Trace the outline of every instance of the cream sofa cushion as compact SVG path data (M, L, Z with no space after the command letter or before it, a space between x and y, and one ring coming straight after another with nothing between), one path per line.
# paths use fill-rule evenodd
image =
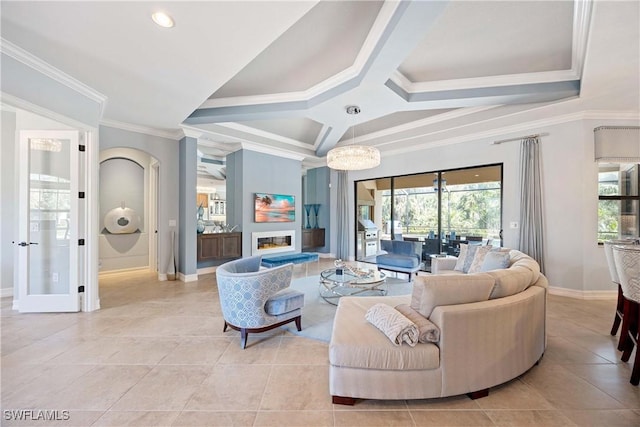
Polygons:
M435 307L439 306L461 304L488 300L495 283L494 278L487 273L473 273L464 275L441 275L419 276L415 279L413 289L410 306L424 317L428 318Z
M329 349L329 357L331 365L343 367L382 370L424 370L437 369L440 363L438 346L432 343L419 343L414 347L393 345L387 337L365 319L365 314L369 308L380 302L392 305L409 302L397 297L344 297L340 300L334 323Z
M501 298L521 292L537 281L540 274L539 264L531 257L517 250L512 250L509 252L510 260L510 267L506 269L486 272L495 279L495 285L489 299Z

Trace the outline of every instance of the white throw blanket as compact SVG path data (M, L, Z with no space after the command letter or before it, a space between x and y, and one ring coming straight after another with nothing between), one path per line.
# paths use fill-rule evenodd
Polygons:
M419 333L417 326L398 311L389 305L378 303L368 309L365 316L366 320L385 334L391 341L394 345L399 346L404 342L413 347L418 343Z
M406 304L400 304L394 308L411 321L417 326L419 333L419 342L424 343L431 342L435 343L439 342L440 335L440 331L438 327L428 319L424 317L418 312Z

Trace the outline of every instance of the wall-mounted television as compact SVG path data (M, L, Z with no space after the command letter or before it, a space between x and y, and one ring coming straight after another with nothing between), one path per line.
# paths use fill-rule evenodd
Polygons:
M295 222L295 196L291 195L260 193L255 193L255 222L261 223L266 222Z

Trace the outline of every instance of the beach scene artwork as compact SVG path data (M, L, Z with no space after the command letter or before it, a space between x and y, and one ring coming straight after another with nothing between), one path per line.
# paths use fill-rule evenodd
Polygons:
M255 193L255 222L295 222L295 197L291 195L272 194L262 193Z

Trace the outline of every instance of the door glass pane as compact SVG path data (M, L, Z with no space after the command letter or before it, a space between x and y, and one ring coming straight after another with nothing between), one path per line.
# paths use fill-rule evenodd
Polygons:
M398 177L394 179L395 196L394 200L395 206L394 212L397 228L395 232L398 238L402 235L403 240L414 240L426 237L433 237L437 234L438 216L438 210L437 206L438 200L437 193L433 187L433 174L429 173Z
M610 239L638 237L640 229L640 179L639 174L640 164L600 164L598 178L598 195L601 196L598 202L598 241L602 242Z
M380 239L384 239L386 240L391 239L390 232L391 234L391 179L389 178L375 179L376 195L376 204L375 209L376 215L375 222L379 229Z
M29 142L30 169L29 174L29 208L30 212L29 235L29 272L30 276L28 294L33 295L69 294L70 250L69 246L71 213L70 150L70 141L65 139L31 138Z
M442 215L442 227L445 238L451 239L455 245L461 241L479 242L500 245L501 213L501 166L496 166L483 167L443 172Z

